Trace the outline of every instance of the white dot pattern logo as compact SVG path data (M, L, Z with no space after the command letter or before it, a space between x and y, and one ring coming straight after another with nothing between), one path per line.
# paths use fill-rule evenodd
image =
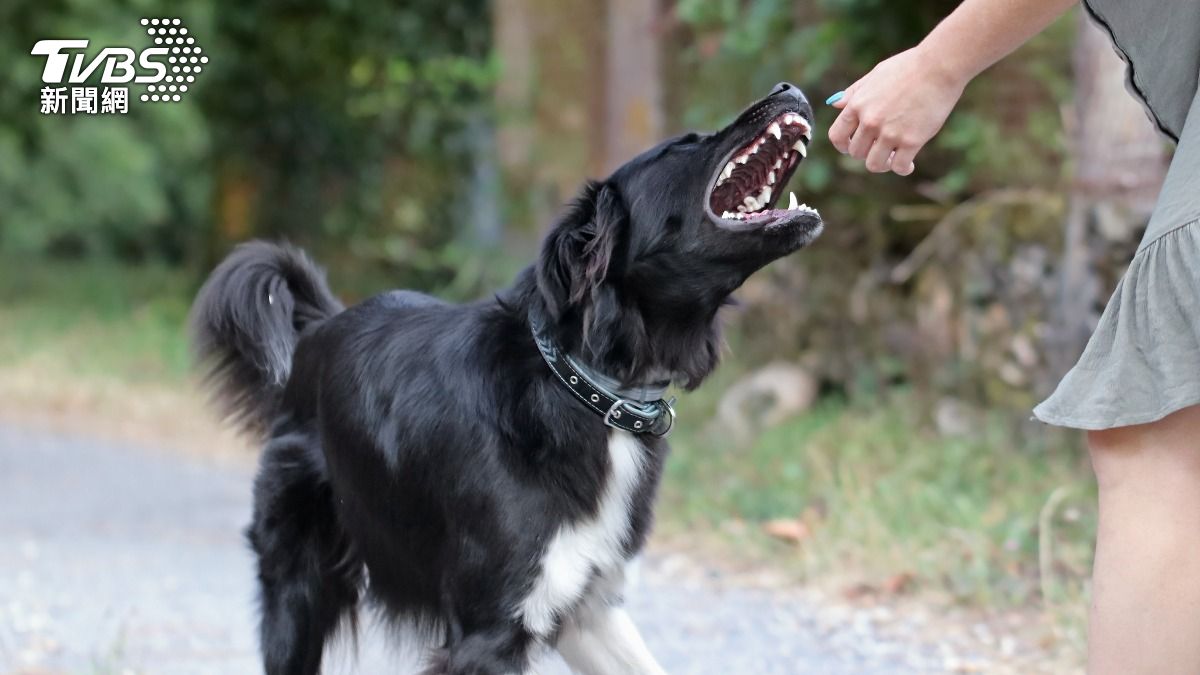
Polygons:
M169 65L163 82L181 84L150 84L145 88L148 93L139 95L142 102L179 102L182 98L180 94L188 91L189 87L181 82L193 83L209 61L208 56L199 56L203 51L180 18L172 17L149 17L140 19L140 23L154 42L169 54L166 61Z

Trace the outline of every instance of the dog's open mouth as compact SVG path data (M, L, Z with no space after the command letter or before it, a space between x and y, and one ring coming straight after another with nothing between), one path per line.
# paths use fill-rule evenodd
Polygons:
M798 202L794 194L790 192L787 209L775 209L775 205L781 198L784 187L807 154L807 146L812 137L812 125L797 112L787 112L772 120L754 140L731 154L713 183L708 199L708 207L712 215L736 227L749 225L765 227L792 221L798 216L819 216L816 210Z

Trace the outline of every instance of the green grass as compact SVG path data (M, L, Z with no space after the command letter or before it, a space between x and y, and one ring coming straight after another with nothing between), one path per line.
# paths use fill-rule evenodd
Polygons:
M1094 488L1090 473L1077 450L1066 447L1018 447L1013 443L1009 424L997 419L986 421L978 433L970 438L944 438L920 428L911 395L895 391L887 403L857 406L830 400L744 444L722 439L718 429L694 425L707 417L712 404L703 398L680 405L681 432L673 441L674 453L667 467L662 513L667 527L690 531L708 529L724 532L739 549L747 547L808 575L835 574L877 583L898 574L912 575L919 586L945 592L968 604L1003 607L1024 606L1040 601L1045 590L1050 604L1079 601L1089 569L1095 523ZM761 533L760 523L777 518L800 519L811 534L796 545L773 542ZM1040 542L1048 547L1039 563Z
M187 277L178 270L156 265L131 268L116 267L112 264L10 259L0 261L0 369L34 361L59 373L85 377L115 378L132 383L182 383L188 369L188 352L183 329L193 288Z

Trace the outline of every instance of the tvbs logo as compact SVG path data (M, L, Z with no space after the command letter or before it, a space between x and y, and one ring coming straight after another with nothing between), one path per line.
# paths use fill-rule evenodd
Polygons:
M208 57L179 18L142 18L141 23L155 45L138 50L123 46L107 46L90 58L86 52L91 41L85 39L54 39L38 41L31 50L31 55L45 57L41 80L47 85L82 85L90 80L105 85L147 85L139 99L144 102L179 102L208 63ZM42 110L44 114L66 113L68 86L42 88ZM71 102L69 112L93 112L86 103L87 98L97 99L97 87L70 86L69 90ZM128 87L102 87L101 100L122 102L127 105ZM99 112L126 112L123 106L113 105ZM77 95L85 100L82 111L74 105Z

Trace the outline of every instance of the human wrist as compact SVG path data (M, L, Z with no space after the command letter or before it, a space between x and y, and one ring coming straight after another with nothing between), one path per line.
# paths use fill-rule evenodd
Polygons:
M980 65L961 57L962 50L941 44L936 34L931 34L915 47L914 51L925 72L946 88L961 91L986 65Z

